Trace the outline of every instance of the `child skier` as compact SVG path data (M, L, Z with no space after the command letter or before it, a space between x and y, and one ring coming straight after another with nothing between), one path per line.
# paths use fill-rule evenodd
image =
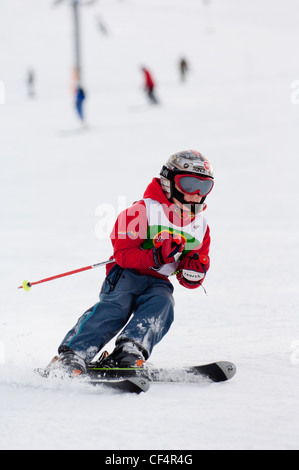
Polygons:
M111 235L114 263L107 267L107 275L102 287L99 302L83 314L76 324L67 334L59 347L59 357L55 365L72 374L75 370L77 375L86 372L87 365L107 343L117 335L114 351L102 361L101 367L131 367L142 366L151 354L154 347L168 331L173 321L174 313L173 286L167 277L175 273L180 284L189 289L198 288L202 283L209 268L210 231L203 214L206 207L205 200L214 186L213 171L208 160L198 152L188 150L171 155L162 169L159 178L154 178L145 191L144 197L119 215Z

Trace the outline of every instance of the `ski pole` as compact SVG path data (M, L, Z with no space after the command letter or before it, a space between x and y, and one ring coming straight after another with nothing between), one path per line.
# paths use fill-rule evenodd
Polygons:
M96 268L113 263L116 260L112 259L111 259L106 261L97 263L92 265L81 268L67 272L50 277L38 281L32 282L30 282L26 280L23 281L22 285L17 288L19 289L23 289L26 291L30 291L31 287L38 284L54 280L60 278L72 275L78 273Z

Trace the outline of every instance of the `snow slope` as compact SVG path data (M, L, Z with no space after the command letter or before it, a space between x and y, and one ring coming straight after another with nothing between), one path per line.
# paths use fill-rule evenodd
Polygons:
M88 129L82 130L74 113L70 85L73 49L71 15L69 5L52 6L50 0L11 0L0 4L0 80L5 83L6 102L0 106L1 197L0 202L1 235L0 398L0 449L298 449L299 418L298 401L299 373L298 281L298 138L299 110L292 85L299 77L296 53L299 6L297 0L213 0L209 3L193 0L104 0L82 11L84 66L84 81L88 95L86 106ZM232 360L238 365L238 374L230 383L210 385L161 385L140 396L127 396L70 383L46 383L32 374L33 368L46 365L63 337L85 310L96 302L105 271L100 269L34 287L29 294L16 288L25 278L32 281L107 259L111 253L109 238L103 235L103 219L108 220L107 233L118 211L143 195L144 188L158 172L169 154L185 148L199 149L214 163L216 187L209 198L207 216L212 230L212 266L205 284L208 296L200 289L190 293L175 282L176 320L168 336L155 349L150 362L161 365L202 363L214 360ZM142 90L141 64L149 67L156 78L161 107L149 107ZM28 66L35 68L37 76L37 98L28 99L24 80ZM177 64L183 54L189 60L191 69L186 83L180 83ZM98 17L106 24L109 34L104 36L98 28Z

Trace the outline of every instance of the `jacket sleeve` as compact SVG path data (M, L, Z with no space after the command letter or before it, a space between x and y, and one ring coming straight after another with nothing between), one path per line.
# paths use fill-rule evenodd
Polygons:
M113 230L110 236L114 251L114 258L117 264L123 268L138 269L145 269L154 266L153 253L153 249L143 249L142 246L143 242L147 239L148 224L145 204L142 201L135 204L121 213L118 217Z

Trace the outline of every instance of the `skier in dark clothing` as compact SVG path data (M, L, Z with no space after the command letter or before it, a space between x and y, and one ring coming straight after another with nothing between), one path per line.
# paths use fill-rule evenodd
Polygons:
M28 95L30 98L34 98L35 94L35 73L33 69L29 69L27 73L27 77L26 79L28 90Z
M186 73L187 73L189 69L188 64L185 58L181 58L179 62L179 66L181 81L184 82L186 77Z

